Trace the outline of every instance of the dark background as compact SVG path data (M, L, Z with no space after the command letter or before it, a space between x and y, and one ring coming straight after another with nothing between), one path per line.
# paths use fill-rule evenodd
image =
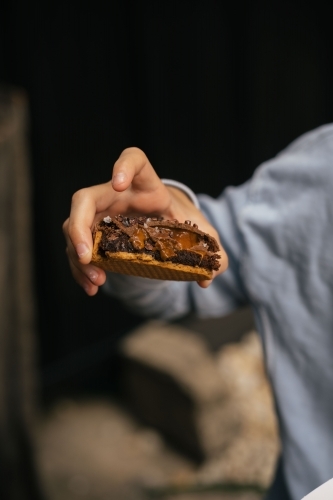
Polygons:
M29 95L31 115L31 159L34 195L35 284L38 303L39 355L45 389L49 391L59 383L75 380L77 384L94 376L102 379L112 362L112 354L118 337L138 323L139 319L127 313L122 306L99 293L97 297L87 298L71 279L66 260L61 226L69 211L71 196L79 188L109 180L114 162L124 147L136 145L145 151L161 177L175 178L188 184L196 191L216 196L229 184L237 185L249 178L257 165L271 157L302 133L333 120L332 82L333 76L330 27L329 2L317 2L300 8L297 1L266 2L262 0L227 2L212 0L145 1L115 0L107 2L45 2L13 0L0 3L0 83L24 87Z

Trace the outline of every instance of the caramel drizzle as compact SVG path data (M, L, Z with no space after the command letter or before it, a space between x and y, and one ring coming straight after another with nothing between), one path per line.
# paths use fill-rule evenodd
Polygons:
M183 250L189 250L199 254L203 257L207 252L204 243L200 242L197 234L188 231L177 229L172 229L153 227L141 228L143 227L136 227L132 233L129 240L130 242L136 250L140 250L144 249L146 241L150 239L155 243L155 247L160 253L162 260L167 260L176 255L176 251Z
M167 260L175 256L177 251L182 250L188 250L197 253L202 257L208 253L208 243L203 240L204 235L198 230L196 225L193 225L193 230L182 228L176 228L164 221L159 221L148 218L142 223L139 221L137 225L127 226L117 217L111 219L121 231L129 236L129 241L136 250L143 250L148 239L153 241L156 249L160 252L161 257L163 261ZM192 228L190 221L185 221L184 225L188 225ZM173 223L178 224L176 220Z

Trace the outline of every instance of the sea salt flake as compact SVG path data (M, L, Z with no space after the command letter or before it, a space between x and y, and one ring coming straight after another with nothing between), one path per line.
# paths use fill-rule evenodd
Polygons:
M110 216L105 217L103 220L105 223L111 223L112 220Z

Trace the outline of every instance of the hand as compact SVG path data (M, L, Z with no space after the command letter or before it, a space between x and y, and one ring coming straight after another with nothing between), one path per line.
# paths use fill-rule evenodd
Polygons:
M197 224L201 230L210 234L216 238L221 248L220 271L214 271L214 277L224 271L228 264L227 256L221 246L217 232L183 192L175 188L165 186L160 180L145 154L139 148L129 148L124 150L115 164L113 170L112 180L107 183L79 190L73 195L70 215L63 225L63 229L67 244L67 253L71 270L74 278L81 287L91 296L96 295L98 287L105 283L106 275L103 270L91 264L93 242L92 237L92 229L97 221L108 215L113 216L119 214L141 214L160 215L168 219L177 219L181 222L189 220ZM212 280L197 282L203 288L208 287Z

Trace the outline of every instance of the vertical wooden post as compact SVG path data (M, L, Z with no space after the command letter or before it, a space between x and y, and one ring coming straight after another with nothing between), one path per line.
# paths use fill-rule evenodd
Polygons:
M34 293L32 284L31 211L31 191L26 140L27 128L27 99L22 91L0 88L0 497L9 500L38 500L41 496L33 463L31 432L35 406L35 381Z

